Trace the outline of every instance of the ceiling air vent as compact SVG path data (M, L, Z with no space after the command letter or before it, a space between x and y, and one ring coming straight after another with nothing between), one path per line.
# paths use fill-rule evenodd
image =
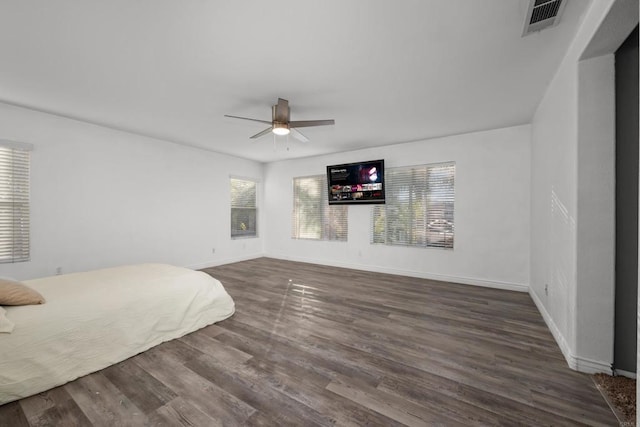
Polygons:
M529 0L529 4L522 36L525 36L534 32L557 25L566 4L567 0Z

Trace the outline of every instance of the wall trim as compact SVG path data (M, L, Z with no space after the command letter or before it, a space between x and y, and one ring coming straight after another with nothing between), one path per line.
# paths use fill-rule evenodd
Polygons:
M279 259L322 265L368 271L433 280L498 289L522 292L529 292L529 287L524 284L520 284L465 277L444 275L425 272L384 267L364 264L350 263L346 263L301 257L269 253L263 256Z
M614 369L614 372L616 376L622 376L627 378L636 379L637 375L636 372L631 372L619 369Z
M573 356L573 361L568 365L573 369L587 374L604 373L611 375L613 374L613 370L611 364L607 362L592 360L593 359L582 358L578 356Z
M612 370L611 363L607 362L594 360L577 356L573 354L566 340L547 311L541 300L531 288L529 294L537 307L560 349L569 367L574 370L588 374L601 373L612 374Z
M546 324L559 347L569 366L575 369L572 365L573 356L567 343L563 335L558 328L538 296L531 288L529 294Z

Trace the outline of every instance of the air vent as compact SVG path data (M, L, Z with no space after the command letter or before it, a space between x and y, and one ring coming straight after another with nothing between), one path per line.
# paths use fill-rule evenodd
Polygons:
M529 4L522 37L535 32L557 25L559 23L561 15L568 0L529 0Z

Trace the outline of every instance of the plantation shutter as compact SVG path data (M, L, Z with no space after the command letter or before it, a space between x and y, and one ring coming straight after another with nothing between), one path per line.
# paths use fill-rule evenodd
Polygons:
M371 243L378 244L431 247L453 248L454 234L454 199L455 163L445 163L441 164L417 166L387 169L385 178L386 204L374 206L371 229Z
M231 237L257 237L257 182L250 180L230 178L231 198Z
M292 238L299 239L333 240L340 241L346 241L348 232L347 219L347 206L333 205L328 205L328 193L326 175L318 175L317 176L299 177L293 179L293 196L294 202L292 218Z
M29 193L30 187L29 177L30 173L30 155L31 145L26 144L0 140L0 263L12 263L30 260L30 197Z

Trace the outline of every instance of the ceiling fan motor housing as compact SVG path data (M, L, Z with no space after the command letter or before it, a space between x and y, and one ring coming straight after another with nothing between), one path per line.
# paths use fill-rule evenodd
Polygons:
M280 98L278 98L278 103L272 106L272 116L273 122L288 123L290 120L290 111L288 101Z

